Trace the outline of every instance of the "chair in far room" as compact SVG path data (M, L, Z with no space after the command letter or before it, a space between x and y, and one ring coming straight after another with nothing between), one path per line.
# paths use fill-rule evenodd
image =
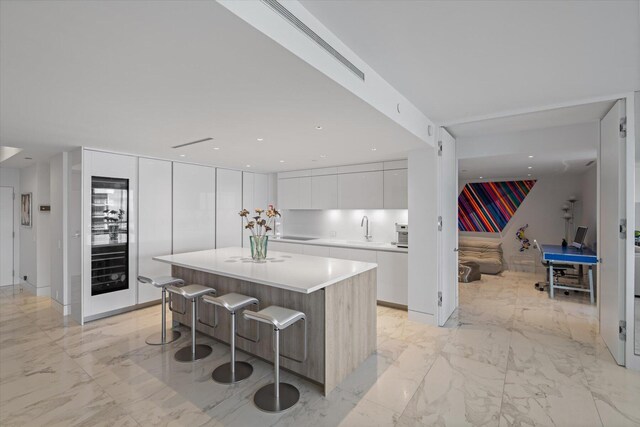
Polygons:
M538 282L534 285L538 290L543 291L547 290L549 285L548 279L549 271L549 263L543 259L543 254L542 249L539 243L534 238L534 247L536 247L540 254L541 263L545 269L545 276L547 279L543 282ZM554 263L553 266L554 282L556 282L561 278L565 276L567 270L572 270L576 267L571 264L558 264ZM569 294L566 291L565 294Z

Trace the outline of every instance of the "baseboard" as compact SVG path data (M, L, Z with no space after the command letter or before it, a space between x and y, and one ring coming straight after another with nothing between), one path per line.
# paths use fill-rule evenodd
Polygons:
M52 301L51 307L56 311L64 316L65 316L69 315L70 311L70 306L68 305L63 305L57 301L55 299L51 298L51 303Z
M437 326L437 323L435 315L414 311L408 309L408 319L415 322Z
M408 311L408 306L406 305L389 302L383 301L378 300L377 303L378 306L381 306L399 310Z

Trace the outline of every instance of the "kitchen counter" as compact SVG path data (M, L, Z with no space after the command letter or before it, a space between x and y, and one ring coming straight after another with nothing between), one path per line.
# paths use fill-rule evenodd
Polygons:
M274 251L269 251L266 262L254 262L251 258L250 249L233 247L154 257L155 261L172 264L172 276L180 278L186 282L215 288L218 296L234 292L254 297L258 300L261 308L277 305L305 313L308 333L308 359L301 363L281 358L281 366L321 385L326 395L376 351L376 329L377 263L372 263ZM237 320L238 334L245 337L261 336L257 342L241 339L236 340L236 346L245 352L269 361L274 360L271 339L273 328L266 324L247 321L240 315ZM201 321L195 324L197 330L225 343L230 341L230 316L223 310L218 310L217 317L211 304L200 304L198 314ZM302 321L281 332L282 354L301 355L304 338ZM171 303L173 320L191 327L191 306L182 298L174 297Z
M387 242L371 242L352 240L334 239L314 238L310 238L310 240L304 240L281 238L274 238L269 241L278 242L322 246L351 248L372 250L381 251L393 252L408 253L408 248L401 248Z
M231 247L155 257L154 260L182 267L266 285L278 288L307 294L324 288L356 275L376 268L378 264L273 251L268 251L268 256L266 262L253 262L249 248Z

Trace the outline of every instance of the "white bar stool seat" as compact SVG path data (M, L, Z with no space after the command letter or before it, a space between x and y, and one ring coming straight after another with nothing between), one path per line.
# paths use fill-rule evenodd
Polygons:
M136 278L140 283L150 284L162 290L162 317L161 332L153 334L146 339L145 342L150 345L162 345L173 342L181 337L181 333L176 330L169 331L169 336L167 336L166 325L166 287L169 285L179 286L184 284L184 280L174 277L168 276L164 276L152 278L140 275Z
M196 325L199 321L197 300L201 297L208 294L215 294L216 290L212 288L195 284L191 284L179 287L172 285L167 285L166 290L174 294L179 295L192 302L192 314L191 331L192 339L191 346L181 348L175 353L174 358L180 362L191 362L205 358L212 352L211 346L202 344L196 344ZM200 322L209 326L214 327L217 325L210 325Z
M212 374L212 379L218 383L227 384L231 384L239 382L249 377L253 371L252 365L244 361L236 362L235 343L235 339L236 335L253 342L257 342L259 337L257 334L255 340L236 334L236 313L251 305L259 306L259 302L256 298L236 293L229 293L221 296L216 296L206 295L202 297L203 302L225 308L230 314L230 338L229 342L231 354L231 359L229 363L222 364L215 369Z
M270 306L257 312L245 311L242 315L247 319L269 324L274 327L274 382L264 386L257 391L254 396L254 404L261 410L272 413L280 412L288 409L295 405L298 401L300 396L299 390L293 385L286 383L280 383L279 371L280 357L302 363L307 359L307 332L306 315L302 312L277 306ZM280 330L284 329L301 320L305 322L304 329L304 355L302 359L298 359L280 354Z

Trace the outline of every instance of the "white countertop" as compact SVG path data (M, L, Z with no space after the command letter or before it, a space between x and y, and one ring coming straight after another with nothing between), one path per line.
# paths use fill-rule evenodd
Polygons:
M314 238L310 240L302 240L282 238L270 238L270 242L276 242L291 243L309 245L324 246L341 247L363 249L381 251L395 252L408 253L408 248L400 248L388 242L372 242L351 240L333 239Z
M307 294L311 293L366 271L376 268L378 264L273 251L268 251L268 256L266 262L254 262L251 258L250 248L231 247L155 257L153 259L162 262L178 266L266 285Z

